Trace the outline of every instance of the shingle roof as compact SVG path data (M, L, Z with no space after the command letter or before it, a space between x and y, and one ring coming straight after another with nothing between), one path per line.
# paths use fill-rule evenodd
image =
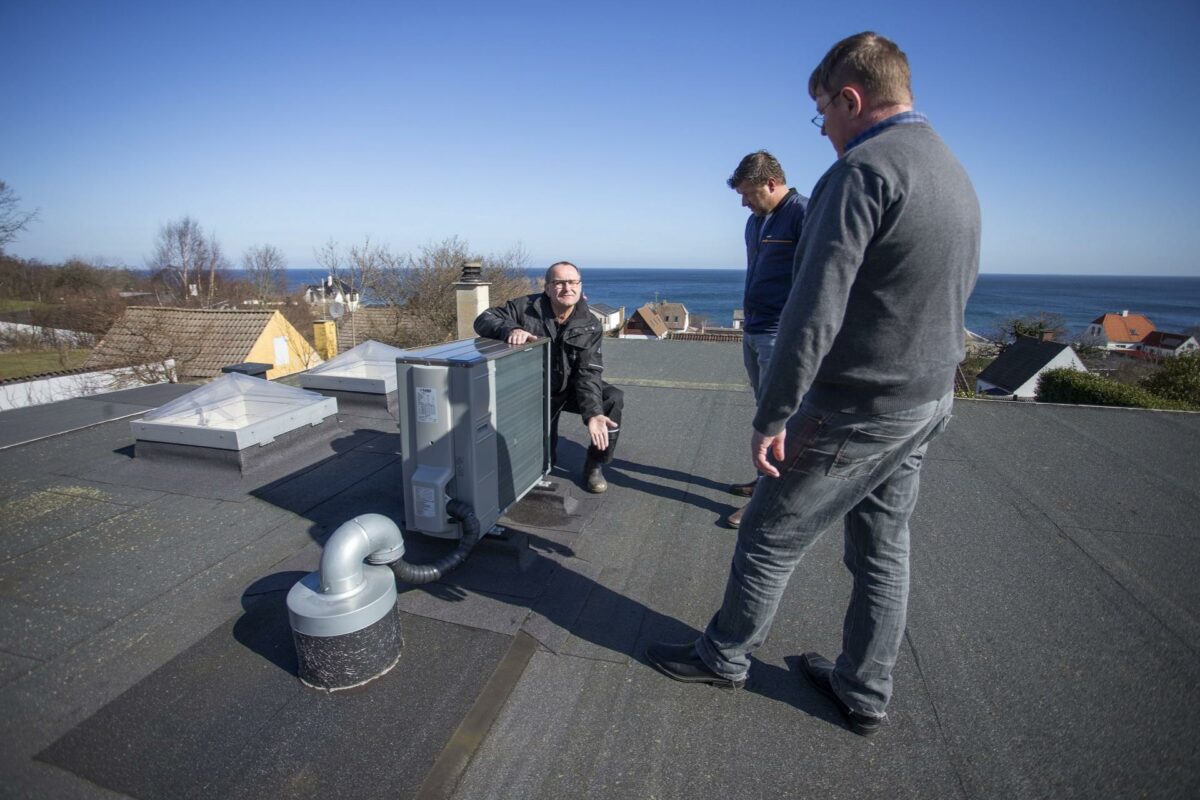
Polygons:
M420 337L424 326L422 321L407 314L403 310L396 307L359 307L356 311L348 313L337 321L337 338L339 352L343 352L365 341L373 340L399 347L406 347L431 343Z
M129 307L92 352L84 367L96 369L151 363L173 357L180 378L204 378L218 376L222 367L245 362L251 350L276 312L268 310L219 310L152 307Z
M600 303L589 303L589 308L592 310L604 315L609 315L617 313L618 309L606 304Z
M978 379L1013 392L1028 381L1064 350L1068 348L1067 344L1022 337L1002 353L978 375Z
M1143 315L1130 313L1122 314L1107 313L1094 320L1092 324L1102 325L1106 337L1110 342L1127 343L1136 343L1142 341L1147 335L1155 330L1155 324Z

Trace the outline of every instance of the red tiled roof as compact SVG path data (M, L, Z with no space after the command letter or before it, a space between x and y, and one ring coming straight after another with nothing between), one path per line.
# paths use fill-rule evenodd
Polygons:
M1147 335L1155 330L1154 324L1146 317L1140 314L1121 314L1107 313L1094 320L1093 324L1101 325L1108 341L1118 343L1134 343L1141 342Z

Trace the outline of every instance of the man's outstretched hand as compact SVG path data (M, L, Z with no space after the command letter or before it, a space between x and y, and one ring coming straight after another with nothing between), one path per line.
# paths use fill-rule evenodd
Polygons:
M606 416L602 415L598 415L588 419L587 426L592 444L596 449L602 451L607 449L609 444L609 430L614 430L618 428L618 424Z

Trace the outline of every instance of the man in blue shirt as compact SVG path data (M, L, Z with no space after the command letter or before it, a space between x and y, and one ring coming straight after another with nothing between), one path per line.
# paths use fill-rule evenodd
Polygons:
M778 160L766 150L760 150L744 157L726 183L742 197L742 205L752 211L745 228L747 267L743 304L744 313L743 356L750 384L757 400L774 347L781 313L792 285L794 255L801 231L808 199L786 185L786 176ZM729 492L737 496L750 497L758 477L748 483L730 485ZM727 527L738 528L744 509L738 509L722 521Z

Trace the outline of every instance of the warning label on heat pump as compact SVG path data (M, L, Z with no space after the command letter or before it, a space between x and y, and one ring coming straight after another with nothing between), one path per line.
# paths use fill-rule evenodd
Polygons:
M414 486L415 508L417 515L423 517L435 517L435 489L431 487Z
M434 424L438 423L437 404L437 394L435 389L426 387L415 387L416 418L418 423L427 424Z

